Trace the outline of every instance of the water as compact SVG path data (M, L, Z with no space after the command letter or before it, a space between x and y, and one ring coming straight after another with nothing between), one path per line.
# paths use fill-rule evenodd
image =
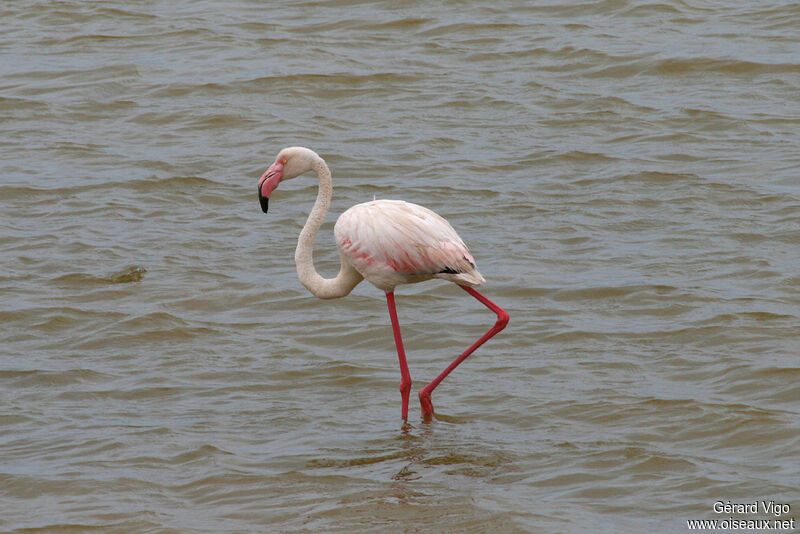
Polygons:
M428 3L292 2L282 6L208 0L201 2L24 2L0 6L0 177L0 322L0 530L34 532L684 532L687 519L766 518L767 514L716 514L713 503L775 500L793 507L782 519L800 516L800 274L800 103L800 10L795 3L607 1L596 3ZM436 389L437 420L423 424L413 394L409 428L401 426L398 366L383 294L365 283L343 300L319 301L297 282L292 251L317 187L311 176L281 185L264 216L258 205L255 182L282 146L309 145L326 158L335 176L332 211L317 240L317 268L329 277L338 270L331 225L348 206L375 198L400 198L428 206L448 219L468 243L487 282L483 291L511 313L511 323ZM397 289L397 299L416 391L493 323L493 315L453 285L435 281Z

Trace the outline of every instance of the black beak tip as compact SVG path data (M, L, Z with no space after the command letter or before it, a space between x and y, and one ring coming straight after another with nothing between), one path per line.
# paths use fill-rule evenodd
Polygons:
M262 211L266 214L268 212L268 208L269 198L261 195L260 190L259 193L259 199Z

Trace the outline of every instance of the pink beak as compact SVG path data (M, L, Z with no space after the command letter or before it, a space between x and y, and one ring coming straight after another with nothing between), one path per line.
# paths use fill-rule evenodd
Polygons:
M259 181L259 200L264 213L268 213L268 202L271 194L281 181L284 165L283 163L277 161L272 164L262 176Z

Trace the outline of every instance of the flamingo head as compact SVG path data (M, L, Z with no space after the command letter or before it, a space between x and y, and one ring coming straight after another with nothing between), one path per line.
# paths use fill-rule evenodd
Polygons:
M259 198L262 210L266 213L268 212L268 204L270 196L281 181L294 178L312 169L315 160L320 158L314 151L301 147L289 147L280 151L275 161L260 178L258 186Z

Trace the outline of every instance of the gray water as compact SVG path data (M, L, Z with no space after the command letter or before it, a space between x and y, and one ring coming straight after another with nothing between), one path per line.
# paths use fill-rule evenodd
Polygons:
M776 501L792 507L777 519L800 517L800 150L800 6L787 2L671 2L620 0L586 3L285 2L205 2L5 2L0 13L0 530L16 532L685 532L688 519L767 519L769 514L715 513L714 502ZM316 243L317 270L330 277L339 269L331 229L337 215L353 204L378 198L399 198L425 205L448 219L468 245L487 281L481 291L510 312L511 324L457 369L433 394L437 419L422 423L414 393L408 427L400 420L399 370L383 293L365 282L344 300L318 301L299 284L293 262L295 241L317 191L312 175L280 186L264 216L257 202L256 181L283 146L311 146L326 159L335 177L332 209ZM493 324L494 315L451 283L433 281L396 290L415 391Z

